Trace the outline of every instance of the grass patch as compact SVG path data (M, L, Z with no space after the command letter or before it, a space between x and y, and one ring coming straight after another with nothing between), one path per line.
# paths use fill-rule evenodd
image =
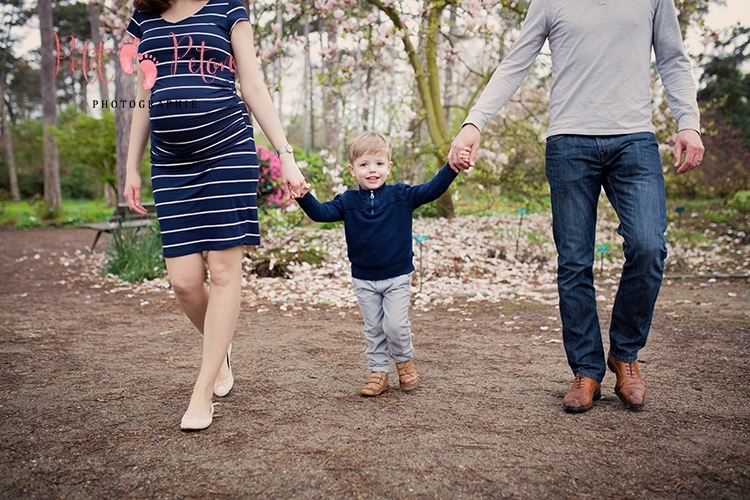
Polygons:
M64 200L61 210L49 211L41 199L29 201L13 202L8 201L0 202L0 225L11 225L20 229L31 227L41 227L45 225L76 227L86 223L106 221L112 216L113 209L104 205L103 201L87 200ZM33 217L39 224L34 226Z

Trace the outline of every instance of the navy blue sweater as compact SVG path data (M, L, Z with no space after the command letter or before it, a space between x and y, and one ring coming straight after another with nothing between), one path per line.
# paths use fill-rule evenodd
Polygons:
M414 186L401 183L390 185L385 184L376 190L356 189L347 190L330 201L321 203L310 193L297 200L300 206L311 219L317 222L327 222L344 221L346 239L353 277L366 280L380 280L393 278L413 271L412 230L412 214L413 210L440 197L458 175L446 164L429 182Z

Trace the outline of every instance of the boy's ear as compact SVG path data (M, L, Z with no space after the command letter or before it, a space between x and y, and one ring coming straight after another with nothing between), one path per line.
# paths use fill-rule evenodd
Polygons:
M354 168L352 164L348 164L348 169L351 175L355 177Z
M391 161L390 160L388 167L388 171L390 172L393 166L393 162Z

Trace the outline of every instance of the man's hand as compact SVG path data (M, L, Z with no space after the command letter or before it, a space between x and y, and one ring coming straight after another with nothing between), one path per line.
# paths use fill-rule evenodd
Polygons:
M478 128L471 124L466 124L461 130L452 143L448 157L449 163L452 169L457 172L468 169L474 165L480 141L480 132ZM467 158L466 152L469 153Z
M697 131L690 129L683 129L678 132L675 142L674 151L674 165L677 170L677 174L682 174L699 166L703 158L705 149L702 142L700 135Z

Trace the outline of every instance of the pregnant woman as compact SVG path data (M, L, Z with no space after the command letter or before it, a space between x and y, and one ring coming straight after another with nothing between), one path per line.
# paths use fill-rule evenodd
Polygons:
M169 278L181 309L203 335L203 351L201 368L181 424L183 430L203 430L213 423L213 395L225 396L234 383L230 364L231 342L239 315L243 246L260 244L257 202L258 163L249 108L281 159L283 187L287 198L305 195L306 183L295 161L256 61L252 29L241 0L137 0L128 31L135 39L132 45L121 47L121 62L126 71L134 66L127 56L137 55L138 102L148 104L135 107L131 127L124 196L131 210L144 215L148 212L141 206L141 184L139 166L149 139L153 191ZM208 265L209 283L204 280L204 253ZM242 87L238 94L236 78Z

